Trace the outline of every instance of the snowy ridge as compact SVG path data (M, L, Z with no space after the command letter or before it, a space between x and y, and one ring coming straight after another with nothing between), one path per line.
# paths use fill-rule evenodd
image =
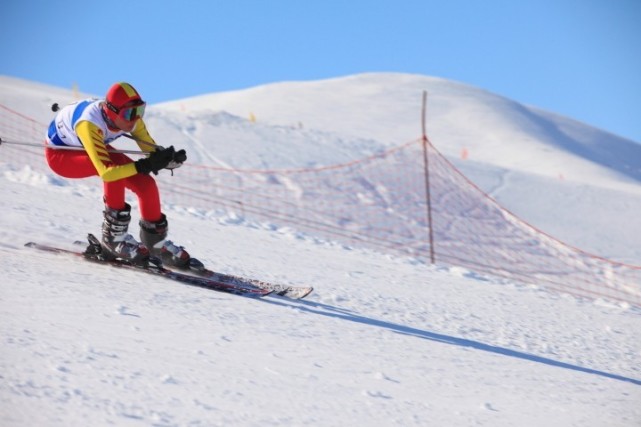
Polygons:
M295 127L300 124L306 128L333 132L350 137L364 138L395 146L420 136L420 112L422 91L428 91L427 132L431 140L448 156L458 157L463 148L467 149L470 159L500 167L555 178L561 173L569 180L607 187L620 187L623 182L638 183L641 176L641 147L633 142L561 116L531 108L472 86L437 78L417 75L374 73L310 82L288 82L261 86L240 91L210 94L159 104L157 109L179 113L225 111L243 118L255 117L258 123ZM639 192L638 186L630 186L631 191Z
M640 310L602 299L587 300L476 273L467 268L427 265L414 259L339 244L270 220L254 221L240 209L192 207L174 201L167 204L172 237L217 270L278 282L313 285L316 290L306 301L293 302L276 298L256 301L155 281L143 281L134 273L118 272L23 249L23 241L70 242L100 228L101 192L98 180L62 180L51 175L42 161L25 168L28 150L4 144L0 148L0 195L7 203L0 220L0 252L4 261L0 297L0 335L5 343L0 358L0 415L3 425L83 426L88 425L315 425L421 426L426 425L549 426L637 426L641 420ZM303 129L288 126L288 118L265 124L268 105L255 109L256 124L245 113L221 107L211 123L202 123L187 106L194 119L170 113L172 123L162 124L165 111L150 109L150 128L157 139L185 147L201 168L216 162L236 168L303 168L335 164L349 157L350 141L358 141L352 159L360 159L371 138L373 152L394 143L353 129L353 134L303 121ZM612 222L634 227L636 195L631 174L603 173L603 165L589 166L612 191L588 185L595 177L579 181L497 167L472 159L459 159L458 148L447 147L453 161L489 194L514 201L525 192L536 196L540 209L520 215L536 223L541 212L560 209L552 204L566 193L582 195L571 214L554 219L568 228L567 234L604 251L634 258L634 228L617 229ZM298 105L301 111L317 106L316 117L329 123L334 111L345 116L354 93L365 93L361 81L370 81L369 91L391 96L406 89L398 83L424 79L416 76L368 75L317 83L316 103ZM23 82L29 90L19 97L21 85L13 81L10 89L1 84L2 104L46 124L45 103L58 92ZM357 199L403 211L389 188L370 179ZM321 93L336 94L326 83L354 87L334 99L335 110L324 110ZM369 102L371 118L385 116L384 107L396 111L395 96L382 103ZM319 162L304 151L302 132L317 136ZM162 181L180 191L189 175L187 167ZM265 100L296 97L302 84L281 84L282 96ZM300 179L291 177L277 186L304 194ZM609 240L585 231L605 222ZM229 141L240 141L244 133L248 164L242 164L242 152ZM343 147L334 162L321 147ZM38 140L43 131L36 126L23 135ZM241 102L243 94L225 94L230 105ZM324 192L317 192L318 204L333 205ZM480 148L466 145L473 158ZM269 144L260 144L273 131ZM362 116L355 111L346 121ZM467 88L472 102L476 91ZM0 121L0 137L6 130Z

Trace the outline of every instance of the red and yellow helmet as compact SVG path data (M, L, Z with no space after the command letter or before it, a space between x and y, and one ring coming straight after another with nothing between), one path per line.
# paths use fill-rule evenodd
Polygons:
M118 128L125 131L131 131L134 127L137 120L143 117L146 104L142 99L134 87L125 82L119 82L111 86L107 93L103 106L103 110L108 119Z

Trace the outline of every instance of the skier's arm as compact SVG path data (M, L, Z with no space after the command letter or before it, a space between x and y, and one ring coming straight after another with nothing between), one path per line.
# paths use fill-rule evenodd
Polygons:
M136 140L139 147L142 151L149 152L155 151L155 147L156 143L150 135L143 120L139 119L136 123L136 125L131 133L135 140Z
M144 121L141 119L136 122L134 130L131 133L141 150L148 152L153 152L157 153L161 150L165 150L165 148L160 147L158 148L155 142L148 132ZM183 150L175 151L173 146L170 146L171 152L171 156L168 163L164 164L160 169L165 168L173 170L181 166L186 160L186 154L184 148ZM169 155L169 153L165 153L165 156L157 156L156 159L159 159ZM156 173L159 169L155 169Z
M79 121L76 126L76 133L102 180L106 182L111 182L138 174L134 162L123 165L112 165L108 150L103 140L103 135L101 129L94 124L88 121Z

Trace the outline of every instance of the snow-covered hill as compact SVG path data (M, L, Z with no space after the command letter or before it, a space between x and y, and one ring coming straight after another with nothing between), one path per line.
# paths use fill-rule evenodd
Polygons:
M156 426L215 425L532 426L635 426L641 424L641 312L626 305L576 298L486 277L458 268L440 267L318 239L281 224L270 224L215 210L189 209L176 203L167 206L173 238L218 270L280 282L312 284L317 290L304 302L269 297L258 301L178 285L22 248L24 241L69 242L99 230L101 206L98 181L64 181L38 167L7 162L0 145L0 193L4 206L0 221L0 249L4 264L0 288L0 336L4 342L0 358L0 417L6 426L152 425ZM241 168L298 168L346 162L416 138L420 132L420 93L429 90L428 132L433 143L485 190L537 227L586 249L627 260L638 256L639 154L635 144L566 119L528 108L465 85L421 76L371 74L317 82L278 84L149 107L149 127L159 142L187 148L193 163ZM45 124L50 117L49 104L74 98L68 91L5 77L0 78L0 103Z
M273 169L315 167L351 161L378 152L385 147L397 146L420 137L421 95L428 90L427 131L431 142L479 187L525 221L567 243L593 254L635 265L641 264L641 222L636 220L641 208L641 145L567 118L532 108L464 84L425 76L401 74L365 74L313 82L286 82L226 93L211 94L150 106L146 116L159 143L184 147L190 152L190 163L253 169ZM41 123L48 123L52 115L50 107L52 102L67 103L75 98L71 92L9 77L0 77L1 102Z
M421 134L421 97L424 90L428 91L427 126L428 135L444 154L457 158L465 148L468 159L512 170L556 178L561 174L565 179L595 186L620 187L622 181L635 184L634 191L639 192L638 184L641 179L641 145L570 119L527 106L465 84L419 75L375 73L311 82L290 82L261 86L241 91L211 94L156 105L161 111L184 112L210 112L225 111L244 118L254 117L257 122L333 132L345 137L370 139L391 145L397 145L414 139Z

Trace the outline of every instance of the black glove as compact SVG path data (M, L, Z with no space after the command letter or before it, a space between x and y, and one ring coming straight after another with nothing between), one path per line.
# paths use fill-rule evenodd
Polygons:
M174 153L173 158L166 167L168 169L172 170L172 174L173 173L173 169L175 169L181 166L187 159L186 153L184 149L182 149Z
M163 149L159 147L147 157L138 160L134 162L136 169L138 173L148 174L151 172L157 174L159 170L164 169L174 158L176 154L173 146ZM183 152L182 156L186 157L184 150L179 150Z
M173 161L177 163L184 163L187 159L186 151L183 149L182 149L174 153Z

